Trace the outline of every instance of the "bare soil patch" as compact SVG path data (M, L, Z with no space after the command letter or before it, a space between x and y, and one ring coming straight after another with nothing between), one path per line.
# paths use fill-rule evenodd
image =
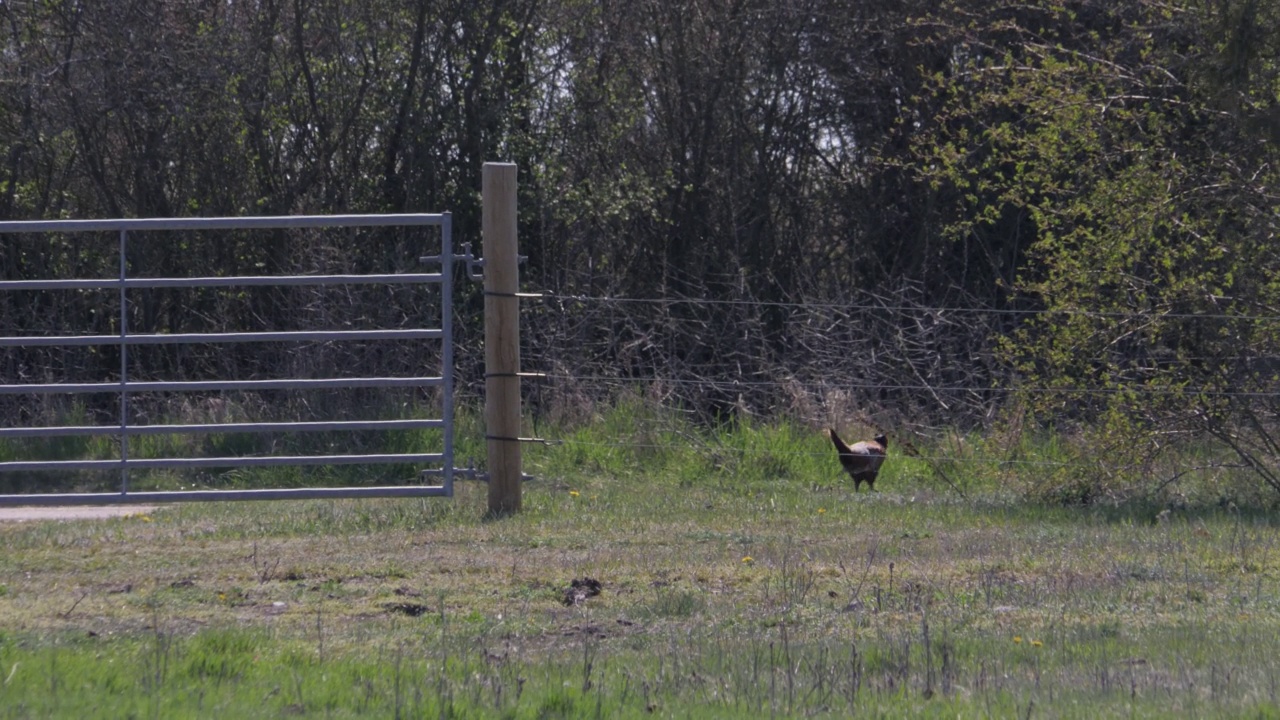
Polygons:
M112 506L29 506L0 508L0 522L45 521L52 520L61 521L103 519L148 514L158 509L153 505L114 505Z

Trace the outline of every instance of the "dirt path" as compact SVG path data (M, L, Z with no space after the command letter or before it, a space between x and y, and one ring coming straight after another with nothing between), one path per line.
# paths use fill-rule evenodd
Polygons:
M67 506L45 507L8 507L0 508L0 522L99 519L147 514L157 510L155 505L116 505L114 506Z

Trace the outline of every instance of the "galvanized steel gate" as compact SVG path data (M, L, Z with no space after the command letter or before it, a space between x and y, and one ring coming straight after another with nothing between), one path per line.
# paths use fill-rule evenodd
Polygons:
M73 505L264 499L451 496L454 475L452 292L453 260L466 257L452 254L451 214L426 214L0 222L0 242L9 233L59 233L118 232L119 270L117 278L0 280L0 291L118 288L120 311L118 335L0 336L0 347L119 345L121 354L119 380L87 383L11 383L9 378L0 379L0 394L119 393L119 424L46 427L0 427L0 438L112 435L119 438L119 459L0 461L0 472L119 469L119 492L0 495L0 505ZM174 277L130 277L126 256L130 232L436 226L440 227L441 253L422 260L439 260L440 272L391 274ZM441 313L438 326L404 329L294 331L278 332L260 331L175 334L131 334L128 325L128 290L142 288L353 285L380 284L439 284ZM207 344L270 341L346 341L373 339L440 340L441 373L428 376L175 381L135 381L129 380L128 347L163 344ZM439 386L443 409L440 418L352 421L266 422L130 425L130 394L144 392L189 392ZM134 436L171 434L293 432L351 430L394 430L439 427L444 438L440 452L424 453L281 456L130 458L129 439ZM129 487L130 469L374 464L411 463L439 465L440 485L132 492Z

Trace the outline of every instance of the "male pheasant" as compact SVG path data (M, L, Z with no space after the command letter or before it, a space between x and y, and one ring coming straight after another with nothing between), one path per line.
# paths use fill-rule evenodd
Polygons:
M869 489L874 490L874 486L879 470L885 459L887 448L887 437L882 434L876 436L873 441L862 441L849 446L841 439L834 429L828 429L828 435L838 451L840 463L853 479L855 483L855 492L859 491L862 482L867 482Z

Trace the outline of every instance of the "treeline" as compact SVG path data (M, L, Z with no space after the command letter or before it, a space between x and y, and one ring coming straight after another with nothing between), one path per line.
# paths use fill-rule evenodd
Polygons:
M527 358L564 378L552 386L565 398L588 397L637 379L706 414L786 411L817 421L854 414L873 424L992 424L1016 410L1061 425L1080 419L1112 438L1139 464L1159 448L1158 433L1214 432L1280 489L1270 463L1280 337L1280 6L1263 0L987 1L965 0L531 0L22 2L0 5L5 33L0 68L0 219L453 211L459 239L478 239L479 170L488 159L521 165L521 239L528 285L562 295L668 299L650 304L559 300L530 308ZM227 238L146 262L238 273L265 266L310 266L288 237ZM88 255L66 243L49 255L46 238L5 237L0 245L0 274L9 279L110 266L110 252ZM356 267L393 267L403 246L335 236L320 256ZM273 304L218 310L219 319L271 315Z

